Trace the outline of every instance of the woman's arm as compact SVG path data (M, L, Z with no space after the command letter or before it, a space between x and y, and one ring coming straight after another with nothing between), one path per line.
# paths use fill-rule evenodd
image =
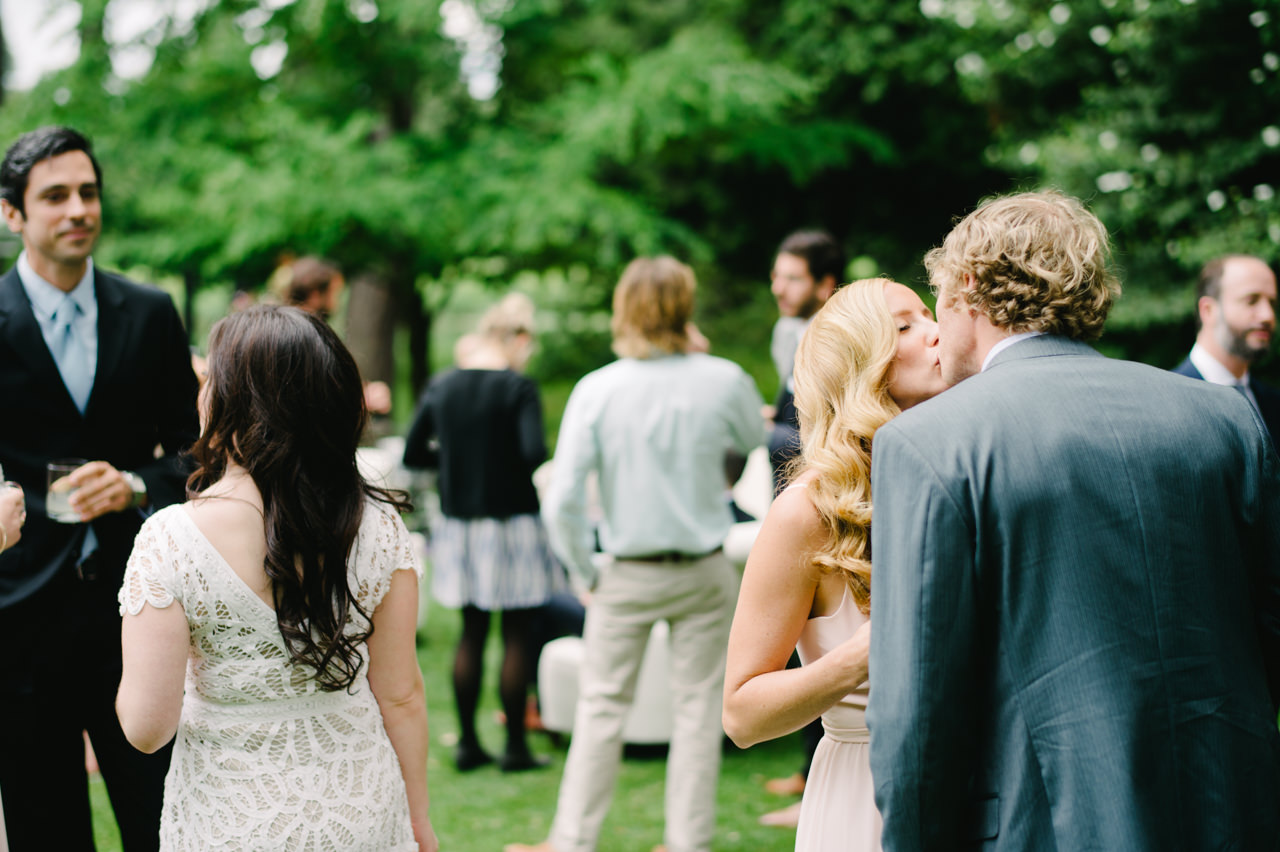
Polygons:
M116 711L125 736L134 747L145 753L153 753L171 740L176 732L181 712L185 674L190 644L189 628L182 605L176 601L162 609L146 603L136 614L126 613L123 617L121 634L123 670L116 703Z
M868 631L864 630L810 665L788 670L785 666L813 609L820 582L831 580L809 560L825 536L819 517L803 489L790 489L779 495L770 508L746 566L729 640L723 716L724 730L737 745L745 747L795 731L816 718L867 679L866 654Z
M19 486L0 482L0 552L12 547L17 544L21 537L21 528L25 520L25 510L24 493Z
M369 658L368 680L373 693L378 702L388 736L399 761L408 796L410 816L420 852L436 852L438 845L428 814L429 803L426 770L428 743L427 714L421 673L417 661L415 641L418 597L416 574L411 570L398 570L393 573L389 589L373 615L373 632L367 643Z

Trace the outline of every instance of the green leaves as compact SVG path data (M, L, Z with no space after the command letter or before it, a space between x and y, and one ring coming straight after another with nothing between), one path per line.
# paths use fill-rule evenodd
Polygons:
M6 137L54 120L79 126L94 138L107 168L108 227L101 254L107 263L200 272L206 280L263 281L282 251L325 253L352 271L395 269L393 285L411 297L415 281L482 257L510 271L584 267L603 293L634 254L670 251L698 264L706 304L733 306L761 285L776 241L798 226L826 227L871 266L910 282L920 279L920 255L984 195L1027 185L1054 185L1086 199L1112 229L1137 315L1117 311L1117 328L1164 321L1172 309L1163 294L1184 286L1202 260L1226 250L1274 256L1280 230L1275 184L1280 170L1280 27L1265 0L1033 0L645 0L449 0L294 0L223 0L162 20L132 47L156 50L151 70L133 81L114 78L103 33L107 0L81 0L82 61L7 102L0 124ZM467 73L497 68L501 85L490 100L469 97Z

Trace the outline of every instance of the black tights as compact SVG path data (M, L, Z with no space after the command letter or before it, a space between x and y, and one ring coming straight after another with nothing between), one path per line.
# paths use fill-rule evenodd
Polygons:
M500 615L504 650L499 686L499 692L506 719L506 754L520 756L528 753L525 726L525 710L532 665L531 630L537 609L504 610ZM469 606L462 609L462 631L457 648L453 672L454 691L460 728L459 748L478 751L480 746L476 731L475 717L483 678L484 652L488 634L490 615L488 611Z

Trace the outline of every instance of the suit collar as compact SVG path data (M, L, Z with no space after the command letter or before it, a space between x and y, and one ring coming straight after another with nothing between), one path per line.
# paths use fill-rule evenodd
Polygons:
M1006 349L1022 341L1045 334L1045 332L1039 331L1029 331L1010 335L1003 338L996 342L989 350L985 358L982 367L982 371L985 371L1000 353Z
M95 269L94 282L98 305L98 357L93 390L86 407L86 417L92 411L99 389L114 373L129 338L133 320L132 315L123 308L125 299L122 287L113 277Z
M988 371L1008 362L1033 358L1061 356L1065 355L1103 357L1087 343L1060 336L1046 334L1022 340L997 354L988 367Z
M78 305L84 316L96 318L97 304L94 280L94 265L91 257L87 259L85 271L79 282L69 293L62 290L36 272L30 263L27 252L23 251L19 256L15 266L29 301L42 320L46 320L54 314L68 295Z
M1198 341L1194 344L1187 360L1193 365L1203 380L1220 385L1233 386L1249 383L1250 379L1249 371L1245 370L1244 376L1237 378L1230 369L1219 361L1204 347Z
M66 401L77 417L81 415L63 386L61 375L44 339L16 267L0 278L0 337L7 338L14 351L43 385L63 388ZM130 335L134 319L125 308L125 294L122 285L112 276L95 268L94 285L98 305L98 356L93 388L83 416L87 417L92 413L99 390L115 372Z
M1173 372L1200 380L1204 378L1189 357L1181 362L1177 367L1173 368Z
M16 358L25 364L39 386L53 388L64 388L63 395L70 411L80 416L70 396L65 391L59 370L50 352L15 265L0 280L0 338L11 347Z
M24 312L30 313L30 305L15 264L0 280L0 319Z

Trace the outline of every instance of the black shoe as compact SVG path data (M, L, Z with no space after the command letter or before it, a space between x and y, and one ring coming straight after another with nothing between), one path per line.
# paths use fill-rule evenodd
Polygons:
M455 761L458 771L463 772L470 771L494 762L494 758L478 746L459 746L455 754Z
M504 754L499 761L499 767L502 772L518 772L546 768L551 764L549 758L533 756L530 752L512 754Z

